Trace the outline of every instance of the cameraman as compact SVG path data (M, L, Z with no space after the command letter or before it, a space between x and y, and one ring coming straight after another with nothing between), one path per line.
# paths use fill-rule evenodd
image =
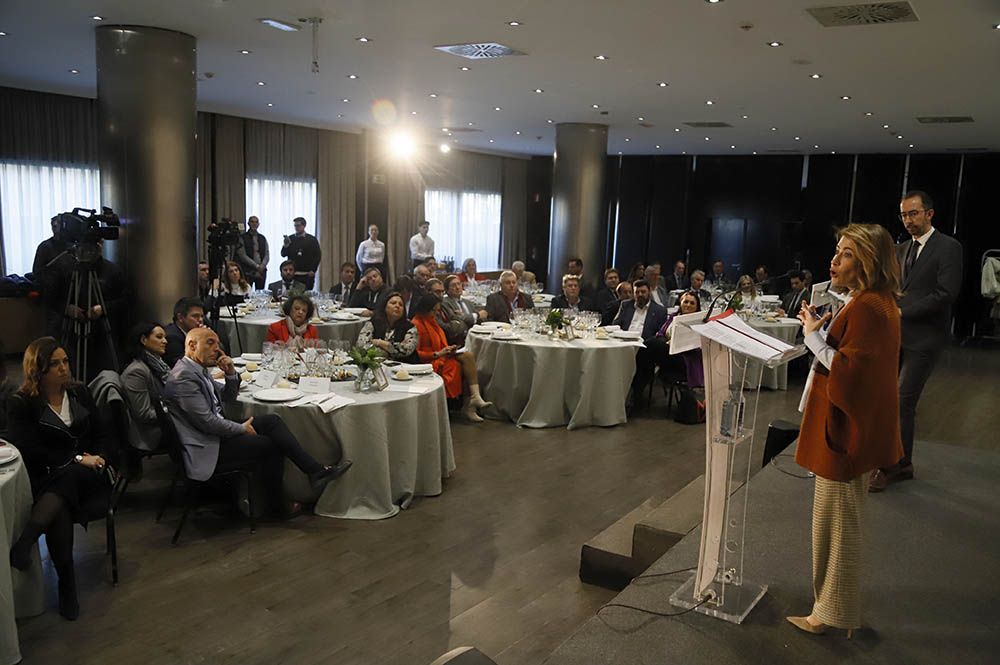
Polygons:
M51 220L52 237L41 242L36 249L32 270L32 280L44 294L52 286L50 278L53 266L48 266L52 261L66 251L68 246L60 237L60 216L55 216Z
M313 290L315 282L315 275L321 260L321 249L316 237L305 232L306 220L302 217L296 217L293 221L295 232L294 236L284 236L284 243L280 255L288 258L294 262L296 270L295 279L305 285L306 290Z
M243 269L247 281L251 283L255 290L264 290L266 282L266 272L269 259L269 251L267 239L257 231L261 223L257 216L249 216L248 221L248 230L241 235L241 241L236 250L236 259Z

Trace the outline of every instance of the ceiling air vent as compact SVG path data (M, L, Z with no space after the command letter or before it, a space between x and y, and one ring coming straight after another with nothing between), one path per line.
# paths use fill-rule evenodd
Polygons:
M974 119L969 116L944 116L926 117L917 117L916 120L922 124L948 124L973 123Z
M728 123L715 121L703 121L701 122L688 122L682 123L693 128L729 128L733 126Z
M497 43L484 42L482 43L475 43L435 46L435 49L454 55L475 60L500 58L510 56L526 55L525 53L511 48L505 45Z
M919 20L909 2L886 2L812 8L806 9L823 27L835 27L882 24L917 21Z

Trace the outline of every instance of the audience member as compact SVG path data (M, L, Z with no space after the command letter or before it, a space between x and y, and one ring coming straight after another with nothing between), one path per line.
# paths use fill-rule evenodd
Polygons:
M189 331L198 328L205 327L205 304L201 299L189 297L179 299L175 304L173 311L173 321L165 328L167 343L164 360L168 366L172 367L180 357L184 356L184 341Z
M249 216L248 221L248 230L241 235L241 241L236 250L236 259L243 269L248 281L258 290L263 290L266 283L266 273L269 260L269 249L267 239L258 232L260 222L257 216Z
M413 269L423 263L426 259L435 255L434 247L435 245L434 240L428 236L429 226L429 222L425 220L418 224L418 232L411 237L409 241L409 252Z
M562 277L562 294L556 296L551 300L551 309L559 309L569 313L578 313L582 311L596 311L595 306L591 300L585 296L581 295L581 287L579 277L569 274Z
M423 263L430 271L432 275L436 273L439 267L439 265L434 256L430 256L425 259ZM443 268L443 264L441 267Z
M644 280L649 287L651 300L660 306L665 307L669 300L669 293L666 289L660 274L660 264L656 263L651 263L646 266L644 273L645 275ZM635 286L635 282L633 282L633 290Z
M252 293L252 287L246 279L242 269L236 261L227 261L225 281L221 284L218 279L213 280L210 296L214 298L222 298L226 305L242 302Z
M896 258L902 269L902 296L899 300L902 334L898 389L903 454L895 465L879 468L871 478L870 491L881 491L894 482L913 478L914 471L912 462L916 409L924 387L947 344L951 326L951 309L960 292L963 276L963 247L957 240L933 228L934 205L930 195L916 189L906 193L901 201L899 217L910 236L909 240L896 246Z
M446 294L442 301L442 308L451 323L461 322L462 326L461 334L455 337L454 344L460 337L463 341L466 334L472 326L488 318L486 310L479 308L473 303L467 299L463 298L464 286L461 280L456 275L450 275L444 281ZM458 330L457 325L454 330Z
M634 263L630 269L626 281L631 283L638 280L646 278L645 277L646 264L641 261Z
M567 273L578 278L580 285L580 293L582 297L586 297L588 300L592 300L595 294L595 290L592 284L586 281L584 274L584 265L582 259L578 257L573 257L567 260Z
M813 284L813 275L812 270L804 269L800 272L802 272L804 284L804 287L811 296L811 291Z
M695 313L701 311L702 303L700 297L694 290L688 290L681 294L678 303L678 310L676 314L668 315L650 344L651 354L659 367L664 377L683 377L689 387L700 387L704 385L704 372L700 348L673 355L669 354L669 343L674 331L675 321L677 316Z
M694 291L697 295L700 303L705 303L707 305L711 298L710 294L703 286L705 279L705 273L699 269L692 272L691 274L689 290Z
M279 300L284 297L292 293L299 292L303 292L307 289L305 284L296 280L296 270L295 263L291 260L285 260L280 265L281 280L273 282L267 286L275 300Z
M30 481L34 502L27 524L10 551L9 560L12 567L25 571L30 568L35 544L44 533L50 558L58 576L59 613L68 620L79 618L79 608L72 555L74 523L87 524L93 506L106 507L111 485L105 473L106 463L103 454L109 442L109 434L86 387L72 381L68 354L53 337L42 337L29 344L23 356L23 383L8 403L9 437L21 453Z
M444 332L437 322L437 316L441 306L441 299L433 294L425 294L420 298L413 320L418 332L418 354L422 362L431 363L435 370L444 380L446 393L449 398L455 398L463 394L463 382L468 391L462 408L463 415L471 422L481 422L482 418L477 414L477 409L490 407L492 402L486 402L480 395L479 384L474 353L467 350L459 354L457 345L449 345Z
M749 275L742 275L739 279L737 285L736 293L742 301L743 307L749 307L758 297L758 293L757 286Z
M315 285L315 275L321 260L321 249L316 237L306 232L306 220L302 217L296 217L293 221L295 232L293 236L285 236L281 254L294 262L295 269L294 278L303 284L306 290L312 290Z
M198 266L198 291L197 296L203 300L207 300L210 295L211 286L210 267L208 261L199 261Z
M793 272L790 277L790 290L783 296L781 308L778 315L796 317L801 307L802 303L808 303L810 299L810 294L805 290L804 277L801 272Z
M721 260L715 260L712 265L712 273L707 277L706 282L713 288L719 290L724 290L728 287L729 282L725 274L725 263Z
M272 414L248 418L243 424L226 419L223 413L223 403L235 401L239 391L240 377L231 359L220 349L218 336L211 329L195 329L188 333L185 343L185 355L168 374L163 396L183 447L184 464L187 476L194 481L207 481L215 472L256 462L258 472L263 478L276 513L287 515L295 513L290 506L282 504L283 497L282 480L284 466L282 458L286 458L308 476L313 491L319 495L329 482L337 478L349 469L352 463L345 459L336 437L328 437L326 442L333 445L333 465L322 465L304 450L279 416ZM225 374L225 388L220 387L210 376L209 368L217 367Z
M631 282L626 281L619 283L616 289L616 300L607 305L601 314L601 326L611 325L617 316L622 303L633 299L633 286Z
M392 290L400 294L404 302L404 314L408 319L411 318L414 309L420 297L424 292L423 288L419 288L414 278L407 275L401 275L392 289Z
M414 267L412 279L413 281L413 290L419 295L423 295L426 291L426 285L428 280L433 276L433 272L427 264L422 263Z
M686 275L686 264L681 260L675 261L673 272L664 279L664 287L667 292L678 290L683 290L688 288L690 281Z
M467 258L463 263L461 272L458 276L461 281L465 284L475 285L479 282L484 280L483 276L477 273L477 264L475 258Z
M283 302L282 309L284 318L268 326L266 336L266 342L279 342L301 346L303 340L319 338L318 331L310 322L315 312L315 307L312 301L303 294L292 294Z
M340 265L339 282L330 289L330 294L336 300L338 300L347 306L351 299L356 288L355 283L356 269L354 264L348 261Z
M517 310L530 309L534 307L532 298L519 291L517 277L513 271L504 271L500 276L500 290L491 294L487 298L485 307L489 320L494 321L509 323L511 313Z
M525 265L523 261L518 260L513 262L510 270L515 274L517 283L529 284L534 285L536 282L536 277L535 273L526 270Z
M50 286L47 281L50 271L54 268L53 261L67 250L68 246L60 237L61 228L60 223L60 216L51 217L50 225L53 235L39 244L36 249L32 266L32 277L35 284L43 291Z
M361 242L356 253L356 262L362 275L366 273L368 269L374 267L383 271L386 254L385 244L378 239L379 233L378 225L372 224L368 228L368 238Z
M755 281L758 291L761 295L768 295L772 293L773 289L773 284L766 266L762 264L755 269Z
M352 297L349 306L353 308L365 308L364 316L371 316L376 309L379 299L385 291L385 286L383 280L382 271L376 267L368 267L365 272L362 281Z
M417 353L418 337L417 330L405 315L403 298L398 292L389 292L384 300L379 303L371 319L363 324L356 343L361 348L375 347L381 349L390 359L406 363L420 363Z
M633 284L634 300L622 302L619 313L613 322L624 330L640 332L642 340L647 343L646 348L639 349L636 356L636 370L632 383L632 402L635 407L641 408L644 402L644 389L652 378L655 359L649 344L662 326L667 316L665 308L652 300L649 284L643 280L639 280Z
M143 322L133 327L127 339L129 363L120 375L129 414L129 443L140 450L153 451L160 447L161 431L158 422L158 408L161 395L170 368L164 360L168 342L166 330L159 323Z
M603 312L607 308L609 304L617 300L616 290L620 280L620 276L618 272L615 268L608 268L604 274L604 287L598 290L593 300L595 311Z

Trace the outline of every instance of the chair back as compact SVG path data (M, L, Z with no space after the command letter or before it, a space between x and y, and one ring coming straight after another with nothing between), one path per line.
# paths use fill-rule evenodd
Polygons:
M178 432L172 418L166 405L158 399L154 399L154 408L156 409L157 421L161 431L161 445L166 451L172 461L179 469L185 469L182 446Z

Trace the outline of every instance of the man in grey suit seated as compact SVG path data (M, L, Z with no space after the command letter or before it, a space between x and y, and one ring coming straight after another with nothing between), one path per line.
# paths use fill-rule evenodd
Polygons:
M517 278L513 271L503 271L500 276L500 291L490 294L486 301L486 310L489 320L509 323L511 313L516 310L530 309L534 307L532 299L519 290Z
M283 458L288 458L303 472L307 474L313 490L318 494L332 481L348 470L352 463L344 458L338 441L335 445L333 465L322 465L305 452L279 416L272 414L251 418L242 423L229 420L223 415L223 403L235 400L239 391L240 378L231 359L221 351L217 334L208 328L196 328L188 332L185 341L185 356L178 361L167 377L163 395L183 448L183 457L187 476L194 481L206 481L217 471L238 467L253 462L264 477L269 496L279 514L288 511L282 504ZM208 368L217 367L225 373L225 388L220 387L210 376Z
M443 282L445 294L442 300L442 310L455 331L460 332L459 336L463 341L470 327L488 318L486 310L479 308L471 301L463 297L464 285L456 275L450 275ZM448 328L444 329L451 342Z

